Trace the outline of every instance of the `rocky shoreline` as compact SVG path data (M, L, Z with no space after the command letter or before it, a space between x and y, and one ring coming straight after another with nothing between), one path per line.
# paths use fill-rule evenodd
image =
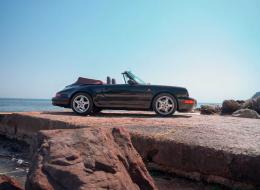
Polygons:
M260 144L260 120L242 118L215 116L209 116L189 114L178 114L170 118L161 118L147 112L102 113L96 116L82 117L76 116L70 112L36 112L34 113L4 114L0 116L0 133L9 138L23 140L31 145L31 154L35 152L38 138L34 139L37 132L42 130L50 133L56 130L65 131L73 131L70 133L75 134L77 130L88 130L94 128L98 128L106 130L113 128L123 128L129 131L133 145L142 158L145 163L147 168L151 171L155 170L175 176L191 179L200 182L221 184L219 189L228 188L253 189L257 186L259 174ZM62 132L56 134L54 138L62 138ZM155 184L159 183L166 180L159 179ZM174 179L165 182L182 181ZM215 189L213 184L209 189ZM198 187L195 182L194 189ZM38 155L41 153L36 151Z
M201 114L206 115L212 115L216 114L223 115L231 115L234 117L251 118L256 119L260 119L260 92L258 92L251 98L247 100L234 100L232 99L223 101L222 106L210 105L203 105L199 108L195 110L199 111Z
M4 137L0 135L0 143L3 148L0 148L0 152L5 154L4 158L0 156L0 167L2 172L3 172L0 176L0 189L5 190L20 190L24 189L28 171L30 162L32 162L28 159L29 151L29 146L21 141L11 140ZM195 181L184 178L180 178L180 177L167 174L168 173L157 171L159 170L148 170L153 179L156 185L159 190L184 190L188 189L195 190L202 190L200 189L209 190L217 190L226 189L225 187L214 184L209 184ZM27 164L21 166L17 161L19 160L23 160ZM17 159L11 159L15 157Z

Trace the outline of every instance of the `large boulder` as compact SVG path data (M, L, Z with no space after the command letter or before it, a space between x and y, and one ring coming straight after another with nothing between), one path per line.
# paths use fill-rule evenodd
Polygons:
M118 128L86 128L82 129L75 129L40 131L35 139L36 143L34 150L33 162L29 171L26 183L26 190L63 190L68 189L73 190L86 189L91 190L102 189L125 190L150 190L157 189L141 158L132 145L129 134L124 129Z
M200 109L200 113L204 115L209 115L216 114L220 113L221 109L219 106L209 105L202 105Z
M252 98L255 98L260 97L260 92L256 92Z
M260 96L259 96L255 98L252 98L248 100L243 104L243 108L246 108L251 109L259 113L260 115Z
M260 96L257 97L252 99L252 109L259 113L260 115Z
M0 175L0 190L23 190L23 189L20 183L13 179L5 175Z
M241 109L236 111L231 115L235 117L251 118L260 119L260 115L255 111L250 109Z
M240 109L242 106L240 102L239 101L231 100L225 100L222 104L222 108L221 113L224 114L231 114L236 111Z

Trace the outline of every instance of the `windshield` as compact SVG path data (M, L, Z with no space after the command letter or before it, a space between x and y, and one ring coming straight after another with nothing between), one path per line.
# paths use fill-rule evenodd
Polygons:
M145 82L135 75L129 71L127 71L123 73L124 77L128 78L126 79L128 80L124 82L128 83L126 82L130 79L134 80L137 84L147 84Z

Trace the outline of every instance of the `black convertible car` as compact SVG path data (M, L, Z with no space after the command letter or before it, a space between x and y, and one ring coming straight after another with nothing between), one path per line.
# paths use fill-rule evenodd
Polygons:
M103 109L139 110L153 110L158 114L162 116L168 116L173 114L176 110L180 112L187 112L194 108L196 104L196 100L190 98L186 88L169 86L155 85L146 84L139 78L129 71L122 72L125 84L116 84L115 78L114 80L107 76L107 82L105 83L99 80L89 79L80 77L76 82L66 87L61 92L60 90L52 100L53 105L68 108L72 108L74 112L80 115L85 115L99 112Z

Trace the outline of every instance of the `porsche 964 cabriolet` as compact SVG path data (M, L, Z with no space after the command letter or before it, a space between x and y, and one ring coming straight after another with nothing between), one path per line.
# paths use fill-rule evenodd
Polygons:
M161 116L171 116L176 110L180 112L187 112L193 109L196 104L196 100L189 97L189 94L186 88L173 86L151 85L144 82L130 71L126 71L122 73L125 84L116 84L116 80L109 77L107 78L106 84L100 80L91 79L79 77L77 81L58 92L52 100L53 105L72 109L76 114L83 115L94 114L99 112L104 109L133 110L153 110Z

